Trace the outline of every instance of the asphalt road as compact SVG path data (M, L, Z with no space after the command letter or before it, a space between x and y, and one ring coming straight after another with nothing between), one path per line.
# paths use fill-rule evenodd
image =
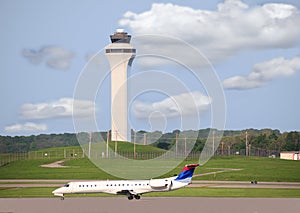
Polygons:
M165 212L176 213L188 212L215 213L271 213L294 212L299 212L300 206L300 199L286 198L220 198L180 198L150 197L144 197L140 200L135 200L129 201L123 197L100 197L96 198L68 198L63 201L53 198L32 198L20 199L14 198L0 199L0 213L84 213L114 213L119 212L142 213L161 213Z

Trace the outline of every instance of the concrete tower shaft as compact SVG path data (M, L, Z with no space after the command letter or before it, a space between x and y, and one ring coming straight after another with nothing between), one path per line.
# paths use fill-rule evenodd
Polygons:
M121 30L117 30L115 34L110 36L112 43L106 47L106 55L108 59L110 64L111 74L111 140L116 141L130 141L130 129L128 129L128 116L127 83L127 75L128 67L131 66L133 59L134 59L136 50L129 44L131 36Z

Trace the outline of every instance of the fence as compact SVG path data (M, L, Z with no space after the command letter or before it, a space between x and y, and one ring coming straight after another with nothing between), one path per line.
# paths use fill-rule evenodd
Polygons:
M53 159L74 158L82 158L84 157L84 153L80 146L77 148L62 148L52 149L45 151L36 151L17 153L10 153L0 154L0 166L2 166L14 161L23 160L27 160L48 159Z
M0 154L0 166L2 166L14 161L23 160L28 159L28 153L24 153L24 152L22 153L12 153L4 154Z
M61 148L53 149L45 151L33 151L26 153L18 153L0 154L0 167L14 161L23 160L48 159L84 158L86 153L84 151L81 147L76 148ZM196 160L200 158L201 152L190 152L188 155L183 152L169 152L165 151L161 152L136 152L132 151L122 152L118 151L118 156L111 150L109 154L104 153L104 152L96 154L96 156L92 156L90 157L99 159L104 158L125 158L142 160L158 158L164 159L177 158L191 160ZM237 155L242 156L246 156L246 149L231 149L229 148L225 149L220 146L215 152L213 156L235 156ZM279 152L275 151L252 147L249 151L249 156L271 157L279 157Z
M69 158L73 158L84 157L84 153L80 146L77 148L72 148L70 149L66 148L62 149L62 148L48 150L46 151L33 151L28 153L28 159L43 159L47 158L56 159Z

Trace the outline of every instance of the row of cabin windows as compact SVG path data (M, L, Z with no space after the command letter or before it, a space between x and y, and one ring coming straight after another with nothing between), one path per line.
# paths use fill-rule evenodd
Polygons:
M146 184L140 184L142 183L138 184L137 183L135 184L131 184L127 183L129 184L108 184L105 186L126 186L124 185L131 186L129 185L134 186L132 185L139 186L143 186L148 185L146 186L150 185L148 183Z
M107 184L106 186L125 186L126 184ZM79 185L79 187L97 187L96 183L95 185ZM140 184L142 183L138 184L137 183L135 184L131 184L131 186L135 185L136 186L143 186L148 185L146 186L150 185L148 183L146 184ZM130 187L130 184L127 184L128 187L129 185Z
M79 185L79 187L89 187L89 185ZM96 183L95 185L90 185L90 187L97 187Z

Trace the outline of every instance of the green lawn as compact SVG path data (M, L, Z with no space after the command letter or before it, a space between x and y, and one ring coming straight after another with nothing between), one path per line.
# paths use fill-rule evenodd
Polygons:
M136 144L136 152L153 152L164 153L167 151L153 146L145 145ZM134 148L134 144L129 142L122 142L118 141L117 144L118 151L125 152L133 152ZM113 151L115 147L115 141L111 141L113 142L109 142L109 146Z
M3 198L18 198L37 197L51 197L52 195L51 191L52 192L55 188L49 187L35 187L17 188L1 188L0 186L0 197Z
M174 191L166 192L156 192L143 195L143 196L148 197L259 197L266 198L264 197L279 198L300 198L300 189L257 189L249 188L245 189L229 188L185 188ZM21 197L19 198L32 197L53 197L51 192L56 188L50 187L29 187L27 188L0 188L0 197L2 198ZM65 197L73 197L77 196L86 197L97 196L101 197L116 196L114 195L105 194L101 193L96 194L76 195L68 195Z
M223 168L230 168L243 169L239 171L227 171L227 172L203 176L193 178L196 180L232 180L249 181L253 180L262 181L297 182L300 182L300 161L290 161L277 159L253 157L216 157L218 158L213 158L206 164L196 169L195 174L201 174L214 171L219 171ZM40 165L56 161L57 159L27 160L16 161L1 167L0 168L0 179L92 179L118 179L102 171L98 168L86 158L79 158L66 161L64 164L71 167L67 168L41 168ZM166 177L178 174L185 164L190 163L197 163L197 160L193 161L183 161L177 168L162 176Z
M99 169L86 158L82 158L78 159L73 159L64 163L71 167L67 168L43 168L39 165L50 163L60 159L54 159L32 160L26 160L13 162L4 166L0 167L0 179L113 179L114 177L104 172Z

